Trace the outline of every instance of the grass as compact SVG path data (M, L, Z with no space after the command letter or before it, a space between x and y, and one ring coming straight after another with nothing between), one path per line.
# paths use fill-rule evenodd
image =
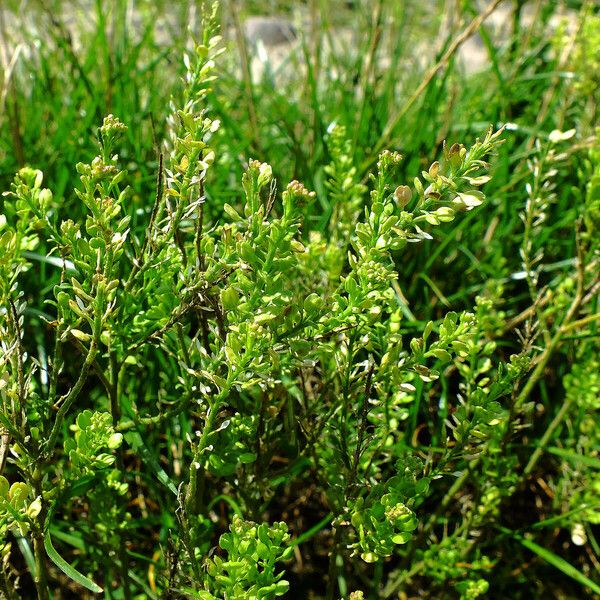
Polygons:
M0 189L11 193L0 200L0 551L3 556L0 591L5 597L95 597L101 588L106 598L389 598L581 598L599 594L598 281L600 169L597 123L600 15L593 1L513 3L508 14L512 31L499 38L492 24L499 2L248 2L223 2L214 18L203 16L202 3L7 1L0 10ZM264 12L293 20L299 37L271 63L264 60L267 49L244 36L245 18ZM482 70L467 72L462 59L464 44L476 34L487 56ZM556 23L562 8L570 10L569 26Z

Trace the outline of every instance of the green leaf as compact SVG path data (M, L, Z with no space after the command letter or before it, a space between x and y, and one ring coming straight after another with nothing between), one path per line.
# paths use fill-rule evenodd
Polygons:
M48 256L33 252L29 251L23 251L22 253L23 257L32 260L51 265L60 269L64 268L68 271L78 273L74 265L71 261L53 256Z
M597 594L600 594L600 586L587 577L564 559L543 547L530 540L524 538L518 535L513 534L513 537L519 541L524 546L536 554L541 558L561 571L568 576L582 585L588 587Z
M6 499L8 494L9 488L9 483L7 479L4 476L0 475L0 497L2 497Z
M20 550L25 560L28 569L33 578L37 577L37 569L33 552L29 543L28 539L19 535L16 535L17 543Z
M50 526L50 531L54 537L85 553L86 551L86 545L84 540L79 532L73 534L62 531L55 526Z
M154 472L158 480L164 485L176 496L178 495L177 488L169 476L159 463L147 446L138 432L131 431L126 434L126 439L133 449L140 454L142 459Z
M52 544L50 533L46 532L44 539L44 545L48 556L61 571L74 581L83 587L95 593L102 593L103 589L91 580L79 572L59 555Z
M593 457L569 451L560 448L552 447L548 447L547 451L558 456L574 462L579 462L585 465L596 469L600 469L600 459Z

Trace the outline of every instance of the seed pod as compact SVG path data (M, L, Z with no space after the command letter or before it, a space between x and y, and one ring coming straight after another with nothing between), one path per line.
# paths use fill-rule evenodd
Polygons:
M410 201L412 197L412 192L410 188L406 185L402 185L397 187L394 193L395 198L400 208L403 209L407 206Z

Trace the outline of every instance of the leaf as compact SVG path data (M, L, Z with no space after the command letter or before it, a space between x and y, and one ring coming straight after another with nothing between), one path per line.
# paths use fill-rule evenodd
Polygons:
M4 476L0 475L0 498L2 498L6 499L9 489L9 483L7 479Z
M85 542L78 531L74 534L65 532L59 529L55 526L51 525L50 529L53 536L63 542L79 550L84 553L86 552L86 547Z
M567 131L563 132L557 129L551 131L548 138L551 143L556 143L568 140L574 136L576 132L576 129L571 129Z
M558 456L574 462L579 462L586 466L597 469L600 469L600 459L590 456L580 454L573 452L568 451L560 448L552 447L548 447L547 451Z
M127 442L131 445L134 450L140 454L142 459L154 472L159 481L164 485L176 496L178 495L177 488L166 472L162 467L144 442L140 434L135 431L131 431L125 435Z
M20 550L25 560L28 569L33 578L37 577L37 567L35 561L34 555L28 540L24 537L16 534L17 543Z
M77 270L75 266L72 261L52 256L47 256L37 253L29 251L23 251L22 255L25 258L48 264L58 268L64 268L68 271L71 271L77 274Z
M292 541L290 542L290 546L294 546L299 545L311 538L326 527L326 526L330 525L334 517L333 513L329 513L315 525Z
M22 504L27 497L29 493L30 489L26 483L22 482L14 482L11 486L8 492L8 499L15 507L19 508L20 504Z
M515 534L512 536L519 541L524 546L536 554L541 558L567 575L582 585L588 587L596 593L600 594L600 586L587 577L564 559L545 548L532 541Z
M91 580L79 572L59 555L52 544L50 533L46 532L44 539L44 545L48 556L61 571L74 581L83 587L95 593L102 593L103 589Z

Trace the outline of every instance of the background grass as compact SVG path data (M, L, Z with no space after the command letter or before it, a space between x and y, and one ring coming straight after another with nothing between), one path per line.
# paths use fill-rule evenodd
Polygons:
M328 131L332 124L344 125L349 135L350 159L364 183L382 148L397 150L405 156L398 177L406 183L441 155L443 142L472 141L489 127L509 124L492 166L493 179L485 187L488 203L459 220L439 227L433 240L407 247L396 258L403 334L418 334L427 320L437 320L450 310L471 310L478 295L490 297L498 319L497 356L506 359L523 348L530 316L536 313L522 253L530 197L525 184L535 185L532 163L544 155L552 130L577 130L552 174L552 196L544 208L544 223L532 230L531 255L544 250L537 291L558 290L574 272L576 249L575 225L581 213L581 199L588 178L587 152L596 142L598 88L584 86L597 64L571 61L587 22L598 18L594 2L506 2L508 33L500 36L487 21L477 31L487 56L482 70L467 73L459 51L447 51L489 2L346 2L315 0L306 3L266 1L224 3L221 16L227 50L219 66L220 75L206 101L210 112L222 125L214 145L218 148L217 163L207 187L207 219L214 224L221 218L224 203L240 206L239 183L250 157L270 163L278 181L300 180L317 195L304 216L312 231L326 232L333 208L326 184L331 152ZM78 184L73 165L91 160L98 150L93 136L104 115L113 113L129 126L119 157L130 173L132 233L143 233L155 193L158 147L165 138L171 102L181 98L182 54L200 27L196 3L98 1L94 2L4 2L0 9L3 62L0 114L0 189L7 190L16 170L25 164L42 170L61 215L83 223L84 211L74 192ZM477 544L494 562L489 598L580 598L592 594L588 584L598 576L597 520L578 521L572 499L597 483L597 439L582 447L579 432L586 417L582 408L551 433L550 448L527 478L517 469L516 492L503 501L497 530L484 530ZM141 597L156 595L148 575L155 567L157 544L167 544L174 523L172 497L164 504L154 476L177 479L184 435L192 431L192 422L183 415L166 430L149 439L130 439L128 464L135 493L149 505L138 511L130 545L131 576ZM525 432L507 450L522 466L565 403L563 380L583 353L598 352L596 324L580 332L575 329L560 352L553 356L533 394L533 415ZM43 363L49 334L42 316L53 319L46 301L61 277L41 246L30 258L34 264L22 283L28 305L27 347ZM423 397L409 408L406 435L426 457L445 439L444 416L449 415L457 384L450 373L440 384L440 397ZM268 521L284 517L300 535L328 514L322 498L307 500L301 516L289 514L285 499L297 493L283 482L306 485L312 475L300 459L280 471L271 483L282 497L267 510ZM319 529L305 546L303 566L290 567L291 597L324 597L329 544ZM264 62L265 49L244 38L244 20L252 14L276 14L294 22L298 38L271 64ZM138 406L151 406L165 374L177 371L172 357L158 353L148 359L148 396L137 399ZM94 535L83 523L70 528L68 514L51 531L68 556ZM404 586L410 597L453 597L436 576L416 573ZM440 540L449 521L460 518L461 499L477 497L485 474L479 474L437 521L434 534ZM420 561L430 539L420 539L399 564L406 570ZM572 526L583 523L588 541L580 547L571 542ZM86 403L90 408L101 402L102 390L90 383ZM564 41L557 18L568 7L571 21ZM441 487L421 510L433 513L445 491ZM383 576L366 570L357 580ZM595 297L589 314L598 313ZM90 550L101 565L101 552ZM28 582L24 561L22 582ZM582 574L589 587L580 587ZM118 587L110 597L120 598Z

